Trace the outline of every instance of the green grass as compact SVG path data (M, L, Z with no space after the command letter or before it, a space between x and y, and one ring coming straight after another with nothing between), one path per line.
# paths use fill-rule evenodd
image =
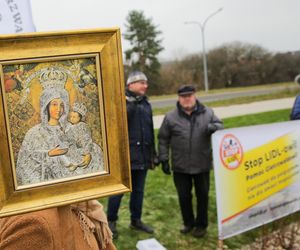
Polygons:
M144 233L135 231L128 228L130 220L129 207L129 194L125 194L122 201L119 213L119 218L117 226L119 231L119 239L114 241L119 250L134 250L138 240L146 239L154 237L169 250L188 250L211 249L216 249L218 240L216 199L213 170L211 174L210 199L209 208L209 224L208 233L204 239L196 239L189 234L185 235L180 234L179 230L182 224L181 216L175 188L173 182L172 177L164 175L159 167L152 171L149 170L145 190L145 195L142 220L155 228L155 234L151 235ZM224 119L224 124L226 128L237 127L262 124L285 121L289 119L289 109L244 116ZM262 235L262 228L256 229L228 239L223 242L231 249L240 249L243 245L253 242L256 237ZM275 222L268 225L266 229L271 230L280 222ZM99 200L106 206L107 198Z
M279 110L266 112L255 114L241 116L229 118L223 120L225 128L230 128L247 126L263 124L279 122L281 122L289 120L289 116L291 111L290 109L285 109L283 110Z

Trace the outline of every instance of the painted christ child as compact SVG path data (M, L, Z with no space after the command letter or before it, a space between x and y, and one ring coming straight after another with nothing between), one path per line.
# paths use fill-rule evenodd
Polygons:
M84 122L87 114L87 109L84 104L77 102L73 104L72 110L69 114L68 125L66 126L65 133L70 143L69 153L66 155L70 160L70 164L66 164L70 171L75 171L77 174L87 172L89 172L84 169L89 169L90 166L101 166L103 169L103 154L101 148L97 144L93 142L92 137L91 131L87 124Z

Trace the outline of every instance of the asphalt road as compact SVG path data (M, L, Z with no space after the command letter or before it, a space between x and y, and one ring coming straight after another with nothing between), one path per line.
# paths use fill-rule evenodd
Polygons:
M238 91L229 93L207 94L209 95L198 96L201 102L209 103L210 102L222 100L226 100L239 97L250 96L267 95L265 94L275 93L283 90L287 88L288 87L282 86L273 86L267 89L257 89ZM152 101L150 97L150 102L152 106L152 108L159 108L175 106L177 100L176 96L175 98L165 99L153 100ZM299 86L295 84L294 88L299 88Z
M277 110L284 109L292 109L293 104L295 99L295 97L290 97L292 98L288 98L269 100L261 101L252 103L233 105L222 107L217 107L213 108L215 114L221 119L227 118L230 117L239 116L258 113ZM153 116L154 128L160 128L162 122L164 117L164 115Z

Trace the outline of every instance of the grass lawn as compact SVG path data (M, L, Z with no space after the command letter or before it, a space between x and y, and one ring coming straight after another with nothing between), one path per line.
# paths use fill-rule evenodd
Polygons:
M119 213L118 227L119 233L119 238L114 242L119 250L134 250L138 240L146 239L154 237L169 250L188 250L211 249L216 249L218 238L216 202L214 179L213 170L211 174L210 199L209 208L209 221L208 234L202 239L196 239L189 234L185 235L180 234L179 230L182 224L181 216L175 188L173 182L172 177L164 175L159 166L157 169L148 172L143 210L143 221L153 226L155 230L155 234L151 235L129 229L130 217L128 205L129 194L125 194L122 201ZM238 127L245 126L278 122L289 120L289 116L290 110L279 110L270 112L224 119L224 124L226 128ZM261 235L263 229L259 228L225 240L224 243L231 249L240 249L244 244L248 244L254 241L255 237ZM106 206L108 198L104 198L99 201ZM269 224L268 228L273 227L276 222Z

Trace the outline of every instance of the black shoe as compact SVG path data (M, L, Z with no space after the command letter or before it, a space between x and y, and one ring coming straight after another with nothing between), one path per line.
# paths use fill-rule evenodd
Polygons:
M201 238L205 236L207 232L206 228L197 227L193 230L192 235L197 238Z
M180 230L180 233L185 234L189 233L193 228L193 226L188 226L184 225Z
M118 232L116 226L116 221L108 221L108 225L113 234L113 239L117 239L118 237Z
M149 226L148 226L145 224L140 220L132 220L130 226L130 228L138 230L143 231L150 234L154 233L154 230Z

